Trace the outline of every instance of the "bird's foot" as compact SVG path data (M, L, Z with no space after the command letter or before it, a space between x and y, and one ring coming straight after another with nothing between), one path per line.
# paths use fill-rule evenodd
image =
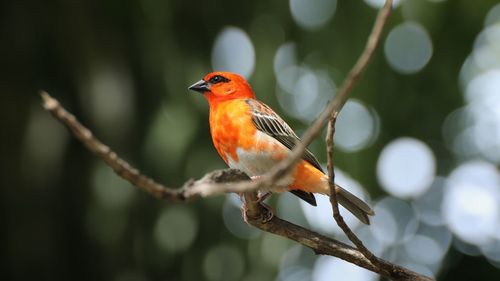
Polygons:
M259 209L259 217L257 218L252 218L252 220L259 219L262 223L266 223L270 221L274 216L274 214L272 208L268 205L262 202L273 193L270 192L266 192L264 193L258 192L258 197L256 201L252 202L257 204ZM249 224L249 218L247 215L248 208L247 206L247 202L243 199L243 204L241 209L243 218L246 223Z
M241 209L242 214L244 221L248 224L252 224L249 222L250 220L255 221L256 219L261 221L261 223L266 223L270 221L271 221L274 216L274 214L272 208L268 205L264 203L259 203L259 217L255 218L251 218L247 215L248 209L246 205L246 203L244 203Z
M262 203L264 201L272 195L272 192L270 191L262 192L264 191L258 191L257 196L258 199L257 200L258 203Z
M259 206L263 209L260 211L262 223L266 223L270 221L274 216L274 214L272 208L268 205L260 201Z

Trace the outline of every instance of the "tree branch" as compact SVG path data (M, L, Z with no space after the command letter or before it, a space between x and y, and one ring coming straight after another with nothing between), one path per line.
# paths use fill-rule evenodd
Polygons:
M151 194L155 197L161 199L166 199L172 202L180 202L185 201L199 197L205 197L226 192L238 192L245 191L251 188L253 184L247 175L240 171L233 169L217 170L207 174L199 180L189 180L180 188L171 188L159 183L144 175L138 170L122 159L106 145L97 139L89 129L84 126L70 113L62 107L60 103L46 92L40 92L43 102L43 107L51 113L54 117L65 125L79 141L83 143L87 149L98 156L120 176L128 181L135 186Z
M353 232L348 226L340 213L338 203L336 191L334 167L333 156L333 138L335 130L335 125L336 117L328 123L326 142L327 142L327 159L328 163L327 165L329 178L330 192L330 201L332 208L333 216L337 224L356 247L363 256L370 261L370 263L382 272L387 273L391 271L391 267L386 267L387 264L383 262L369 250L365 247L363 243Z
M345 222L339 211L336 189L333 156L333 139L335 131L335 126L338 114L346 102L350 91L358 80L363 72L366 68L379 42L385 24L390 14L392 6L392 0L387 0L378 15L375 21L374 26L369 36L364 50L353 67L339 90L338 94L333 101L335 106L333 109L328 121L326 141L327 147L327 166L329 178L330 192L330 202L332 206L333 216L337 224L343 231L349 239L370 263L376 267L382 272L389 272L394 269L389 265L383 262L364 246L363 242L356 236Z
M317 254L333 256L337 257L393 280L424 281L429 281L433 280L405 268L381 259L377 260L383 266L376 266L358 250L350 246L302 227L281 219L275 215L270 221L262 222L262 214L268 211L255 201L257 198L254 192L244 193L245 202L247 203L246 215L248 223L264 231L278 235L295 241L311 249ZM382 268L390 268L390 271L383 270Z

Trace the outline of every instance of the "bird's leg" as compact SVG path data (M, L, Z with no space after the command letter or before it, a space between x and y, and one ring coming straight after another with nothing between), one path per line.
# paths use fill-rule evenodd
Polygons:
M264 192L260 191L258 191L258 196L257 194L258 199L258 203L260 203L267 199L272 193L273 192L268 191ZM259 175L255 176L250 176L251 180L256 180L262 177ZM241 197L241 194L240 195Z
M257 195L258 199L258 203L264 204L263 201L264 201L273 194L272 193L271 191L261 192L263 191L258 191Z
M268 205L263 202L266 199L273 193L269 191L264 193L260 191L259 191L257 196L257 200L251 203L256 203L265 210L260 212L262 223L266 223L270 221L273 218L274 214L272 208ZM244 220L248 225L248 218L246 213L247 209L247 203L244 198L242 194L240 194L243 204L241 209L243 218L244 218Z
M265 200L273 193L269 191L264 192L260 191L258 191L257 196L257 200L251 203L256 203L260 205L265 211L261 213L261 218L263 223L265 223L271 220L274 216L272 208L268 205L263 202ZM243 193L239 193L240 197L243 203L241 210L245 222L248 223L248 218L246 214L247 207L246 205L247 203L244 198ZM257 180L262 176L256 175L258 176L251 176L252 181L253 180Z

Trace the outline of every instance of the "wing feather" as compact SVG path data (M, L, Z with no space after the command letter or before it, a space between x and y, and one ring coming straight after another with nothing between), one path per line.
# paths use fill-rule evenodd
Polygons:
M246 102L253 110L253 116L252 120L257 129L276 139L286 147L292 150L300 140L299 138L286 122L280 117L268 106L254 99L247 99ZM318 161L311 151L306 148L303 159L319 170L323 171Z

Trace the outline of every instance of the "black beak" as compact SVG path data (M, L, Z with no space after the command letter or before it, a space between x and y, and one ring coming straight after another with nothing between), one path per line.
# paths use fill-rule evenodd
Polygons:
M201 93L203 93L209 91L210 91L210 89L209 85L206 81L202 80L199 81L189 87L188 89L194 91Z

